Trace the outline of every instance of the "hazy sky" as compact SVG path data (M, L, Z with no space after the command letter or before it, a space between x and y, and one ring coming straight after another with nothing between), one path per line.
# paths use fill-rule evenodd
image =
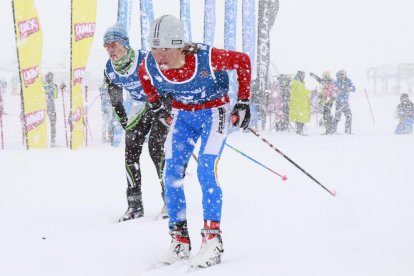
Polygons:
M283 73L294 73L298 70L313 71L318 74L330 69L333 74L340 69L345 69L360 88L365 85L366 77L365 71L367 67L404 62L414 62L414 0L395 0L391 1L377 0L280 0L280 9L271 33L271 56L272 64L271 73L276 74L274 68ZM35 0L43 29L43 72L59 64L69 66L70 0ZM101 72L106 60L106 53L102 46L102 36L105 30L115 22L117 11L117 0L98 0L97 27L96 34L88 66L88 70ZM0 44L0 73L7 69L12 71L17 70L15 42L11 5L11 1L0 1L0 36L2 40ZM201 42L203 37L203 0L191 0L192 36L194 41ZM166 13L179 16L179 0L153 0L156 17ZM223 47L224 0L216 0L217 17L215 47ZM133 23L131 34L131 44L136 48L140 48L139 19L139 9L138 0L134 0ZM238 33L238 50L242 50L241 29ZM238 19L241 27L241 0L240 0Z

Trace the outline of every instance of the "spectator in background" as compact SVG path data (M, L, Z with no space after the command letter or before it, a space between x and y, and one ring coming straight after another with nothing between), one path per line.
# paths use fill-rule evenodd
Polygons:
M260 91L259 88L259 80L255 79L251 84L252 101L252 105L254 105L254 109L256 114L256 124L257 126L259 119L261 123L261 129L265 131L266 117L266 107L267 105L269 92L267 91ZM256 127L256 130L258 130L258 127Z
M311 90L310 103L311 110L311 114L317 113L316 114L320 113L321 109L320 100L320 92L316 86L315 88Z
M323 110L322 109L323 115L323 123L325 126L326 130L325 134L331 134L334 132L333 125L333 117L331 112L333 104L335 100L334 87L334 82L329 71L327 71L322 74L322 78L313 73L310 73L310 76L314 77L318 82L321 86L320 102L322 106Z
M291 90L289 106L289 121L296 122L296 133L299 135L304 135L304 124L310 122L310 100L311 92L305 87L304 80L305 76L305 72L301 71L298 71L294 78L291 82Z
M400 98L400 102L397 106L396 111L396 115L399 120L399 122L396 128L395 133L396 134L409 134L413 133L414 115L414 105L410 100L408 94L404 93L403 93Z
M54 76L52 72L48 72L45 77L45 82L44 80L43 86L45 90L46 96L47 112L50 124L51 136L51 147L54 147L56 144L56 116L55 99L57 99L58 94L58 90L57 86L54 82Z
M280 131L284 131L289 129L289 106L290 98L291 82L291 78L288 76L290 75L280 74L277 78L279 85L279 94L281 103L281 110L282 112L281 119L277 122L276 129Z
M355 92L355 87L351 80L348 78L345 70L339 70L336 75L337 79L334 83L335 95L336 93L335 116L332 128L332 133L336 133L338 124L341 118L341 114L344 113L346 119L345 124L345 134L352 134L351 129L352 131L352 113L350 108L349 99L349 92Z
M249 126L255 130L258 131L258 116L256 108L256 104L251 100L250 108L250 112L251 116L250 119ZM253 99L253 97L250 98Z

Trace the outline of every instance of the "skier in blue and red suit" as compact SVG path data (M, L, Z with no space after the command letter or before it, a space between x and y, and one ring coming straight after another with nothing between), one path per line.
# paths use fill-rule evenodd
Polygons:
M204 44L185 43L184 36L183 23L172 15L164 15L154 21L150 28L149 42L151 49L139 67L139 75L143 89L154 113L159 113L161 117L168 118L168 114L159 99L163 92L170 92L173 98L172 105L172 123L164 146L166 158L164 181L166 192L165 196L169 217L169 227L172 240L171 245L165 256L161 259L161 263L170 264L180 259L189 257L191 248L187 227L186 212L186 203L183 186L184 172L198 139L202 139L198 157L197 176L202 189L204 226L202 233L203 241L199 253L192 261L192 267L206 267L219 263L223 250L220 227L222 208L222 191L217 180L217 165L226 141L231 114L234 119L232 124L246 129L250 118L249 100L250 96L251 66L249 56L244 53L215 48ZM228 94L229 82L226 70L237 70L239 88L237 101L230 115L229 98Z

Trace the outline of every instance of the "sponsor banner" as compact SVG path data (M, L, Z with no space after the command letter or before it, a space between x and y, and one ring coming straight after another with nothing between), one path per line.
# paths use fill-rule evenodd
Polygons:
M18 58L21 86L22 108L22 118L25 131L27 148L44 148L48 146L47 131L45 116L46 108L46 96L42 85L41 70L40 66L42 54L42 40L43 38L41 26L37 11L33 0L12 0L14 21Z
M26 114L25 113L26 123L26 127L27 131L30 131L36 128L40 125L45 121L45 110L39 110Z
M204 19L204 43L209 45L213 45L215 33L215 24L216 20L215 9L215 0L205 0Z
M267 87L268 73L269 69L270 57L270 38L269 34L274 22L279 9L279 0L259 0L258 18L261 18L258 22L258 28L261 32L258 32L257 57L257 78L259 81L259 91L264 91Z
M237 0L226 0L225 5L225 13L224 36L224 48L228 50L236 50L236 45L237 23ZM236 80L236 72L233 70L228 72L229 78L229 96L231 100L231 106L237 99L238 84Z
M83 89L83 79L86 71L86 67L96 28L96 0L72 0L71 41L71 106L70 113L71 115L69 119L71 123L71 149L76 149L83 145L85 139L83 113L83 97L82 93Z
M153 20L154 22L153 5L152 0L140 0L140 10L141 36L141 46L143 50L147 50L148 51L150 50L148 40L149 32L150 28L150 24Z
M180 3L180 20L183 21L184 25L184 29L185 37L186 42L190 42L192 41L191 30L191 21L190 4L190 0L181 0Z
M74 27L75 41L79 41L85 38L93 37L95 32L96 24L95 22L82 22L84 23L80 23L74 24Z
M256 9L255 11L256 4L256 0L243 0L242 7L242 32L243 52L249 55L253 69L255 69L255 62L256 40Z

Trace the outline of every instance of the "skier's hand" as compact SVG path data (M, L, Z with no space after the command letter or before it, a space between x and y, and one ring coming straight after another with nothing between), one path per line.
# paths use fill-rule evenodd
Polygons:
M241 128L245 129L248 127L250 119L250 111L249 100L243 100L239 99L233 109L231 115L232 124L235 126L239 126Z
M172 117L169 112L168 112L164 106L161 101L158 101L154 103L149 103L150 108L154 115L161 123L167 127L168 127L171 125L172 121Z

